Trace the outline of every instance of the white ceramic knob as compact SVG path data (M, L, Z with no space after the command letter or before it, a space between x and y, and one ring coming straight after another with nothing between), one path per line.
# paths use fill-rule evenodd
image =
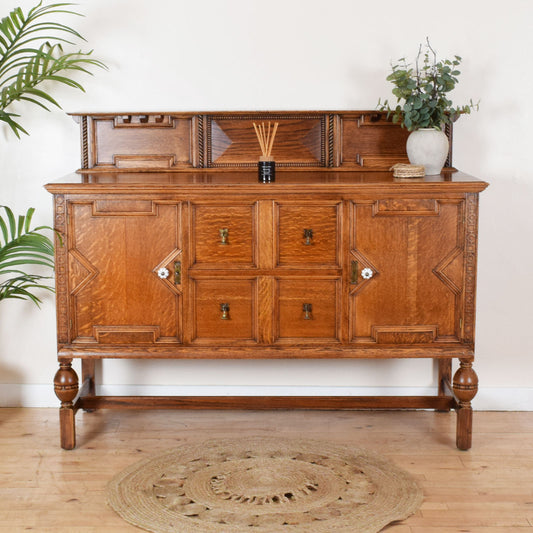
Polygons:
M160 279L164 279L168 278L169 274L169 270L167 268L161 267L163 268L158 269L157 274Z
M361 276L362 278L367 280L373 277L373 272L369 267L365 268L361 271Z

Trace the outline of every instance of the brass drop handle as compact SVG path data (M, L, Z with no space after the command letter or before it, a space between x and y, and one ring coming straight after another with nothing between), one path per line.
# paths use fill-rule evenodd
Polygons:
M228 243L229 228L221 228L220 230L219 228L219 233L221 241L220 244L223 245L227 245Z
M313 230L311 229L304 229L303 232L303 236L305 240L305 243L303 243L307 246L314 244L311 242L313 238Z
M221 318L223 320L229 320L229 313L230 307L228 303L221 303L220 305L220 309L222 313Z
M181 274L182 276L181 267L181 261L178 261L174 262L174 281L175 285L180 285L181 283Z
M359 268L358 261L351 261L351 267L350 284L358 284ZM361 270L360 275L364 280L368 280L372 278L374 274L374 272L370 267L366 267Z
M353 284L357 284L358 282L357 277L358 279L358 270L359 268L358 261L351 261L351 268L350 283Z
M304 319L307 320L311 320L312 318L312 304L310 303L304 303L303 305Z

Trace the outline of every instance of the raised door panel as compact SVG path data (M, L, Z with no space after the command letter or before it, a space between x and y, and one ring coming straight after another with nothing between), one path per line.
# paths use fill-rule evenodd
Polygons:
M181 272L182 256L180 228L181 206L174 203L160 203L149 200L111 198L85 202L74 202L69 205L68 270L71 313L70 336L73 343L127 344L180 343L182 336L182 285Z
M350 336L351 342L387 344L461 343L461 330L464 295L465 258L464 247L464 201L460 199L402 199L394 198L352 204L349 301Z
M316 342L339 342L340 313L339 304L340 279L309 279L277 278L275 285L275 322L276 328L275 337L277 342L303 343Z
M216 344L249 343L253 344L257 342L257 278L225 278L223 279L197 279L191 280L192 284L193 318L192 316L193 330L192 341L198 343Z
M192 235L192 266L196 268L232 268L255 267L257 263L257 246L256 242L257 210L256 204L244 205L237 205L221 203L214 205L201 205L195 204L191 205L192 217L191 231Z
M302 205L283 202L275 204L278 233L277 238L277 267L314 267L335 268L340 265L339 253L340 249L339 242L341 233L340 228L340 203L323 204L325 203Z

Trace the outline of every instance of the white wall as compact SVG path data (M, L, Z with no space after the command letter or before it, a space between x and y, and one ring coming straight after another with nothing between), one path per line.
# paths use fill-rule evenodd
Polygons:
M480 377L480 391L475 404L476 408L532 409L533 342L529 331L533 323L533 253L531 243L533 192L532 165L530 161L533 75L531 68L533 3L528 0L508 0L505 4L474 0L448 0L443 4L424 0L367 2L350 0L272 0L265 2L246 0L79 0L79 8L87 17L66 20L88 38L88 45L111 69L80 78L88 93L55 86L55 94L66 111L140 111L274 109L374 109L379 97L390 97L390 86L385 80L391 61L405 55L412 57L427 34L440 56L462 55L462 74L453 98L460 104L471 98L481 100L480 112L460 120L455 127L454 166L491 182L481 199L476 369ZM134 385L165 385L154 392L250 392L297 393L361 392L361 387L380 387L378 391L424 391L434 384L435 373L430 361L324 361L128 362L105 362L103 384L121 386L113 390L131 392ZM19 213L33 206L37 207L36 223L52 224L52 200L42 185L79 167L78 126L61 111L48 112L20 106L24 125L32 135L19 141L4 126L0 126L0 204L9 204ZM58 405L50 385L57 367L55 349L55 313L52 295L47 298L40 312L30 302L5 301L0 307L0 405ZM37 1L1 0L0 17L17 4L27 9Z

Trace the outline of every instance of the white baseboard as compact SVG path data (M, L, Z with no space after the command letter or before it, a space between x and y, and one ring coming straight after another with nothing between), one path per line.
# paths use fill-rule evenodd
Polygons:
M336 387L244 386L184 386L104 385L99 387L97 394L112 395L203 396L231 396L235 395L264 396L270 395L305 396L398 395L431 395L435 394L434 388L398 387ZM533 388L481 388L473 402L474 410L517 411L533 411ZM36 384L0 384L0 407L58 407L59 402L54 393L52 385Z

